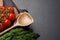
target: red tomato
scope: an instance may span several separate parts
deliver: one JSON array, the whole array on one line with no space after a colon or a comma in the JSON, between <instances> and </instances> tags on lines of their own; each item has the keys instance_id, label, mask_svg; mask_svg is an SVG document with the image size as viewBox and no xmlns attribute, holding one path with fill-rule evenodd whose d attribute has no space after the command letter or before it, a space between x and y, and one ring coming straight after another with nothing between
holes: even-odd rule
<instances>
[{"instance_id":1,"label":"red tomato","mask_svg":"<svg viewBox=\"0 0 60 40\"><path fill-rule=\"evenodd\" d=\"M4 6L0 6L0 13L4 13L3 12L6 8Z\"/></svg>"},{"instance_id":2,"label":"red tomato","mask_svg":"<svg viewBox=\"0 0 60 40\"><path fill-rule=\"evenodd\" d=\"M10 12L14 13L14 9L13 6L8 6L10 7L7 7L8 12Z\"/></svg>"},{"instance_id":3,"label":"red tomato","mask_svg":"<svg viewBox=\"0 0 60 40\"><path fill-rule=\"evenodd\" d=\"M2 16L2 18L7 18L4 16Z\"/></svg>"},{"instance_id":4,"label":"red tomato","mask_svg":"<svg viewBox=\"0 0 60 40\"><path fill-rule=\"evenodd\" d=\"M2 26L4 25L0 26L0 32L4 30L4 26Z\"/></svg>"},{"instance_id":5,"label":"red tomato","mask_svg":"<svg viewBox=\"0 0 60 40\"><path fill-rule=\"evenodd\" d=\"M16 19L16 15L13 13L9 13L8 12L9 16L7 19L11 21L15 20Z\"/></svg>"},{"instance_id":6,"label":"red tomato","mask_svg":"<svg viewBox=\"0 0 60 40\"><path fill-rule=\"evenodd\" d=\"M3 25L6 26L10 26L11 25L11 21L7 19L6 19L4 23L3 21Z\"/></svg>"}]
</instances>

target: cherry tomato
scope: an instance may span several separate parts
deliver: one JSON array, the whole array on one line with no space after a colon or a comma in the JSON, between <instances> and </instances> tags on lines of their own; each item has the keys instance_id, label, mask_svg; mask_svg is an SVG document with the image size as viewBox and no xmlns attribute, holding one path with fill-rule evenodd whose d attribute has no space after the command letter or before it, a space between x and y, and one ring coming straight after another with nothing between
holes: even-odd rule
<instances>
[{"instance_id":1,"label":"cherry tomato","mask_svg":"<svg viewBox=\"0 0 60 40\"><path fill-rule=\"evenodd\" d=\"M6 8L4 6L0 6L0 13L4 13L3 12Z\"/></svg>"},{"instance_id":2,"label":"cherry tomato","mask_svg":"<svg viewBox=\"0 0 60 40\"><path fill-rule=\"evenodd\" d=\"M14 13L14 9L13 6L9 6L8 8L7 6L7 11L10 12Z\"/></svg>"},{"instance_id":3,"label":"cherry tomato","mask_svg":"<svg viewBox=\"0 0 60 40\"><path fill-rule=\"evenodd\" d=\"M2 26L4 25L0 26L0 32L4 30L4 26Z\"/></svg>"},{"instance_id":4,"label":"cherry tomato","mask_svg":"<svg viewBox=\"0 0 60 40\"><path fill-rule=\"evenodd\" d=\"M2 16L2 18L5 18L5 16Z\"/></svg>"},{"instance_id":5,"label":"cherry tomato","mask_svg":"<svg viewBox=\"0 0 60 40\"><path fill-rule=\"evenodd\" d=\"M11 21L15 20L16 19L16 15L13 13L9 13L8 12L9 16L7 19Z\"/></svg>"},{"instance_id":6,"label":"cherry tomato","mask_svg":"<svg viewBox=\"0 0 60 40\"><path fill-rule=\"evenodd\" d=\"M10 26L11 25L11 21L7 19L6 19L4 23L3 21L3 25L6 26Z\"/></svg>"}]
</instances>

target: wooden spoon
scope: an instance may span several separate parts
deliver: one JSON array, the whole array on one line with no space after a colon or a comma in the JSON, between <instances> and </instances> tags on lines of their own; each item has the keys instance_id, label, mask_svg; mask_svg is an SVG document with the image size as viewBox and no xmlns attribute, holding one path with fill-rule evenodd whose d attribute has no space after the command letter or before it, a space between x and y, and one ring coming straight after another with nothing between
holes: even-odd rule
<instances>
[{"instance_id":1,"label":"wooden spoon","mask_svg":"<svg viewBox=\"0 0 60 40\"><path fill-rule=\"evenodd\" d=\"M34 21L32 17L29 13L25 12L18 14L17 20L15 21L14 25L0 33L1 36L3 34L15 27L19 26L24 27L29 25L33 23Z\"/></svg>"},{"instance_id":2,"label":"wooden spoon","mask_svg":"<svg viewBox=\"0 0 60 40\"><path fill-rule=\"evenodd\" d=\"M3 6L3 0L0 0L0 6Z\"/></svg>"}]
</instances>

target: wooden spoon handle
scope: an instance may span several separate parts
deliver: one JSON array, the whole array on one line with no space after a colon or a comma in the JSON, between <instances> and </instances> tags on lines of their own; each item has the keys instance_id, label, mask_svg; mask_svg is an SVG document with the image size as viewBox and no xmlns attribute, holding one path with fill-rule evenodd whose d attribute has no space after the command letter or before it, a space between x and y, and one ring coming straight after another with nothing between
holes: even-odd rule
<instances>
[{"instance_id":1,"label":"wooden spoon handle","mask_svg":"<svg viewBox=\"0 0 60 40\"><path fill-rule=\"evenodd\" d=\"M1 32L0 35L1 35L14 28L15 27L17 26L15 25L14 25L9 28Z\"/></svg>"},{"instance_id":2,"label":"wooden spoon handle","mask_svg":"<svg viewBox=\"0 0 60 40\"><path fill-rule=\"evenodd\" d=\"M3 6L3 0L0 0L0 6Z\"/></svg>"}]
</instances>

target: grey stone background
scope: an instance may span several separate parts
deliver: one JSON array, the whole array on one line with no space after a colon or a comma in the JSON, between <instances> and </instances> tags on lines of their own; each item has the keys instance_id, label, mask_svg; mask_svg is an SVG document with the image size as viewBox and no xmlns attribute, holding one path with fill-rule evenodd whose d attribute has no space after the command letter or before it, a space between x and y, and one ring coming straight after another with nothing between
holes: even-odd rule
<instances>
[{"instance_id":1,"label":"grey stone background","mask_svg":"<svg viewBox=\"0 0 60 40\"><path fill-rule=\"evenodd\" d=\"M35 22L33 22L35 23L31 25L31 27L34 31L35 32L40 34L40 37L36 40L60 40L60 0L14 0L15 3L17 3L18 8L23 9L27 9L33 17ZM10 1L12 0L4 0L5 7L6 6L12 5L13 6L12 2Z\"/></svg>"}]
</instances>

